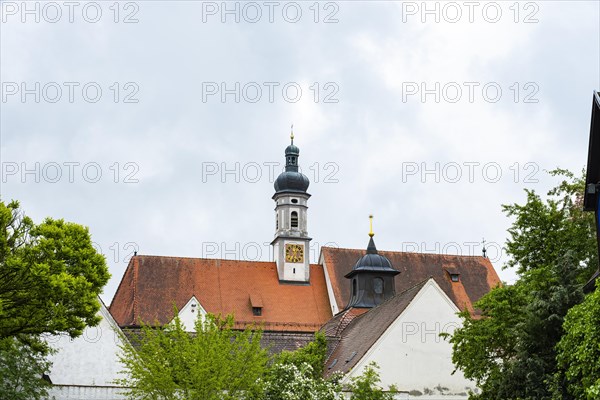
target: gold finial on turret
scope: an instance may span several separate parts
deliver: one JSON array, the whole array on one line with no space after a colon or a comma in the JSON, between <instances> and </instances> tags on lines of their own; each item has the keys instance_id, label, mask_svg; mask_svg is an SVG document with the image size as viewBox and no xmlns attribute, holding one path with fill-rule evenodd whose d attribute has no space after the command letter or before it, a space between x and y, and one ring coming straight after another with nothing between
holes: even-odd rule
<instances>
[{"instance_id":1,"label":"gold finial on turret","mask_svg":"<svg viewBox=\"0 0 600 400\"><path fill-rule=\"evenodd\" d=\"M293 130L293 123L291 126L291 134L290 136L292 144L293 144L294 135Z\"/></svg>"},{"instance_id":2,"label":"gold finial on turret","mask_svg":"<svg viewBox=\"0 0 600 400\"><path fill-rule=\"evenodd\" d=\"M373 215L369 215L370 223L370 229L369 236L372 237L374 236L373 227Z\"/></svg>"}]
</instances>

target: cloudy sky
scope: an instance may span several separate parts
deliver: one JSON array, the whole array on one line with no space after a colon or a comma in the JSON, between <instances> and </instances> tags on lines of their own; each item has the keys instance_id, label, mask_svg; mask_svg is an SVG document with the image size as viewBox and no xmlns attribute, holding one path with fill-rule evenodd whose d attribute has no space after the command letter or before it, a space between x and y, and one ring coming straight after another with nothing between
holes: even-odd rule
<instances>
[{"instance_id":1,"label":"cloudy sky","mask_svg":"<svg viewBox=\"0 0 600 400\"><path fill-rule=\"evenodd\" d=\"M489 255L503 280L514 281L514 271L501 269L507 258L500 253L511 221L501 212L501 204L524 201L524 188L545 192L556 182L544 172L558 166L580 172L586 161L592 92L600 88L599 1L465 2L336 1L332 2L224 2L174 1L23 2L2 1L0 33L1 123L1 200L18 199L26 213L38 221L48 216L88 225L96 246L105 254L113 276L102 298L109 304L135 247L140 254L270 260L274 227L273 179L281 170L292 123L303 172L310 178L309 233L313 239L312 262L316 262L320 245L366 248L369 213L375 214L376 243L380 249L481 255L481 239L488 241Z\"/></svg>"}]
</instances>

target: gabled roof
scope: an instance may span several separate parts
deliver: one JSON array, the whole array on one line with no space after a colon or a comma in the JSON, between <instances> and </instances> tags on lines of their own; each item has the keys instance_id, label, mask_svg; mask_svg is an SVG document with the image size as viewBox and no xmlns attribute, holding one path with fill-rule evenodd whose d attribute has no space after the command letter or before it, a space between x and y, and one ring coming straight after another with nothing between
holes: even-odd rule
<instances>
[{"instance_id":1,"label":"gabled roof","mask_svg":"<svg viewBox=\"0 0 600 400\"><path fill-rule=\"evenodd\" d=\"M264 262L138 255L132 257L110 306L110 312L121 327L136 327L141 319L146 323L169 323L173 317L173 306L181 309L194 295L207 312L215 314L234 314L237 326L241 328L251 324L262 325L265 331L316 332L331 316L323 269L320 265L310 265L310 284L279 283L275 262ZM252 300L260 299L263 306L261 316L252 315Z\"/></svg>"},{"instance_id":2,"label":"gabled roof","mask_svg":"<svg viewBox=\"0 0 600 400\"><path fill-rule=\"evenodd\" d=\"M595 185L600 183L600 92L594 92L593 96L590 129L586 178L586 188L584 198L584 211L593 211L596 209L597 201L597 196L596 191L588 191L587 189L589 185Z\"/></svg>"},{"instance_id":3,"label":"gabled roof","mask_svg":"<svg viewBox=\"0 0 600 400\"><path fill-rule=\"evenodd\" d=\"M387 251L378 252L389 259L393 268L401 272L395 278L395 285L396 293L400 293L431 277L435 280L440 287L462 312L466 309L474 313L473 304L501 282L489 259L481 256L470 256L448 255ZM335 300L340 310L344 309L348 303L350 296L350 284L345 275L349 273L358 259L364 255L364 250L322 247L322 259L327 270ZM452 282L447 270L460 275L459 282Z\"/></svg>"},{"instance_id":4,"label":"gabled roof","mask_svg":"<svg viewBox=\"0 0 600 400\"><path fill-rule=\"evenodd\" d=\"M336 316L339 325L334 329L335 322L324 327L325 333L337 331L335 346L326 363L324 372L326 376L336 372L346 373L356 365L396 319L401 315L429 279L428 279L396 295L380 305L352 317L351 321L344 326L348 314L352 315L354 308L346 310ZM344 315L339 319L339 315Z\"/></svg>"},{"instance_id":5,"label":"gabled roof","mask_svg":"<svg viewBox=\"0 0 600 400\"><path fill-rule=\"evenodd\" d=\"M93 386L101 387L110 391L114 384L113 380L118 378L123 366L119 361L119 345L127 343L127 339L123 337L123 333L107 309L100 297L97 297L100 307L96 315L102 317L97 327L86 327L81 337L73 339L64 334L43 336L48 344L57 351L49 354L49 359L52 363L48 375L54 385L62 387L76 386L80 387Z\"/></svg>"}]
</instances>

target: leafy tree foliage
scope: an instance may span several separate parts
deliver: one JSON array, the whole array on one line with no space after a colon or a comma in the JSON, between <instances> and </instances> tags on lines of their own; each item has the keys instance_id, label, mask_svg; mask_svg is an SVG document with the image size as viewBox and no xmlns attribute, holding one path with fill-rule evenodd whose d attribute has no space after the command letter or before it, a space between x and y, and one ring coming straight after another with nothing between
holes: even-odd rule
<instances>
[{"instance_id":1,"label":"leafy tree foliage","mask_svg":"<svg viewBox=\"0 0 600 400\"><path fill-rule=\"evenodd\" d=\"M314 371L311 365L307 362L303 362L298 366L292 362L277 362L272 367L267 375L264 385L264 390L263 395L256 397L267 400L343 400L344 398L341 392L341 386L334 380L327 380L321 377L315 377Z\"/></svg>"},{"instance_id":2,"label":"leafy tree foliage","mask_svg":"<svg viewBox=\"0 0 600 400\"><path fill-rule=\"evenodd\" d=\"M327 355L327 342L325 334L321 332L317 332L313 341L307 345L295 351L284 351L275 356L263 380L264 385L262 393L256 397L257 399L274 400L334 400L343 399L341 387L338 382L338 376L328 379L323 378L323 370Z\"/></svg>"},{"instance_id":3,"label":"leafy tree foliage","mask_svg":"<svg viewBox=\"0 0 600 400\"><path fill-rule=\"evenodd\" d=\"M327 354L327 342L325 334L321 332L317 332L313 341L307 345L295 351L283 351L276 356L276 363L283 364L290 364L294 365L299 369L303 369L303 364L308 364L311 368L312 379L319 379L322 377Z\"/></svg>"},{"instance_id":4,"label":"leafy tree foliage","mask_svg":"<svg viewBox=\"0 0 600 400\"><path fill-rule=\"evenodd\" d=\"M7 204L0 201L0 339L22 335L38 335L44 333L67 333L74 337L81 335L85 327L98 325L99 319L96 314L100 307L97 297L110 277L104 257L93 248L88 229L76 224L48 218L42 223L37 225L20 211L18 202L14 201Z\"/></svg>"},{"instance_id":5,"label":"leafy tree foliage","mask_svg":"<svg viewBox=\"0 0 600 400\"><path fill-rule=\"evenodd\" d=\"M510 236L506 244L506 250L510 258L507 267L516 267L519 275L529 270L542 268L557 261L569 251L574 263L573 267L579 270L579 282L584 284L598 267L598 257L594 215L583 211L583 198L585 187L585 178L577 177L571 172L563 169L556 169L549 172L550 175L563 178L560 184L548 192L549 198L544 201L535 191L526 189L527 201L524 205L514 204L502 206L504 212L515 219L508 231Z\"/></svg>"},{"instance_id":6,"label":"leafy tree foliage","mask_svg":"<svg viewBox=\"0 0 600 400\"><path fill-rule=\"evenodd\" d=\"M51 365L51 363L45 359L47 349L37 346L30 346L23 343L15 338L6 338L0 340L0 398L15 400L40 400L48 398L48 389L50 385L46 380L42 379L42 375L48 371Z\"/></svg>"},{"instance_id":7,"label":"leafy tree foliage","mask_svg":"<svg viewBox=\"0 0 600 400\"><path fill-rule=\"evenodd\" d=\"M135 348L128 344L123 344L120 358L125 367L125 377L116 382L129 388L127 394L131 399L157 399L166 400L182 398L192 400L242 399L248 398L259 390L260 380L264 372L268 358L267 352L260 347L261 332L248 328L242 332L233 330L233 319L230 315L224 318L210 314L196 320L194 334L187 333L177 315L172 323L159 328L143 325L141 333L136 339L137 344Z\"/></svg>"},{"instance_id":8,"label":"leafy tree foliage","mask_svg":"<svg viewBox=\"0 0 600 400\"><path fill-rule=\"evenodd\" d=\"M368 364L362 374L359 376L352 378L348 388L352 393L351 400L393 400L395 393L398 393L397 388L393 385L389 387L387 392L380 387L381 381L378 370L379 366L373 362Z\"/></svg>"},{"instance_id":9,"label":"leafy tree foliage","mask_svg":"<svg viewBox=\"0 0 600 400\"><path fill-rule=\"evenodd\" d=\"M582 300L581 283L585 282L597 267L597 254L593 216L582 212L583 179L563 170L550 171L553 176L562 176L566 179L547 194L551 197L544 202L534 191L527 191L527 202L523 205L514 204L503 206L504 211L515 219L509 231L510 236L506 247L507 253L511 258L507 265L517 267L519 278L515 284L496 288L479 300L475 305L481 312L481 317L475 318L467 312L462 312L463 326L455 331L449 340L453 345L453 363L470 379L474 379L481 391L479 395L471 394L472 399L550 399L553 393L552 382L556 383L557 364L555 347L563 334L563 322L568 310Z\"/></svg>"},{"instance_id":10,"label":"leafy tree foliage","mask_svg":"<svg viewBox=\"0 0 600 400\"><path fill-rule=\"evenodd\" d=\"M578 400L591 400L600 398L600 284L594 292L588 295L582 303L570 309L565 319L564 326L565 333L557 346L558 355L557 355L560 371L557 375L558 382L556 395L556 399L565 398L564 392ZM560 385L564 381L565 391L560 391Z\"/></svg>"},{"instance_id":11,"label":"leafy tree foliage","mask_svg":"<svg viewBox=\"0 0 600 400\"><path fill-rule=\"evenodd\" d=\"M239 399L256 400L344 400L340 374L327 379L322 374L327 353L327 341L324 333L316 333L314 341L293 352L285 351L269 359L268 353L260 345L262 331L248 328L242 332L233 330L234 322L231 316L223 318L209 314L203 318L198 318L195 324L195 333L186 332L176 313L173 323L158 327L143 325L141 332L132 339L133 346L124 341L120 358L125 367L124 377L115 382L127 388L126 395L132 399L170 400L174 399L201 400ZM353 379L348 389L357 391L352 398L358 400L391 400L396 387L390 387L387 393L379 387L380 381L376 363L367 367L362 375Z\"/></svg>"}]
</instances>

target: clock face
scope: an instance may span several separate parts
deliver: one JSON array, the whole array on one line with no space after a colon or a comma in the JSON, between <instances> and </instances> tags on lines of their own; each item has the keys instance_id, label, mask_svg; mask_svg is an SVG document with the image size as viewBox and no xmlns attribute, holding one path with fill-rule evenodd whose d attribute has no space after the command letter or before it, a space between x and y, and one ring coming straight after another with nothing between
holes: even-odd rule
<instances>
[{"instance_id":1,"label":"clock face","mask_svg":"<svg viewBox=\"0 0 600 400\"><path fill-rule=\"evenodd\" d=\"M300 263L304 261L304 246L299 244L286 244L285 249L285 258L287 262Z\"/></svg>"}]
</instances>

